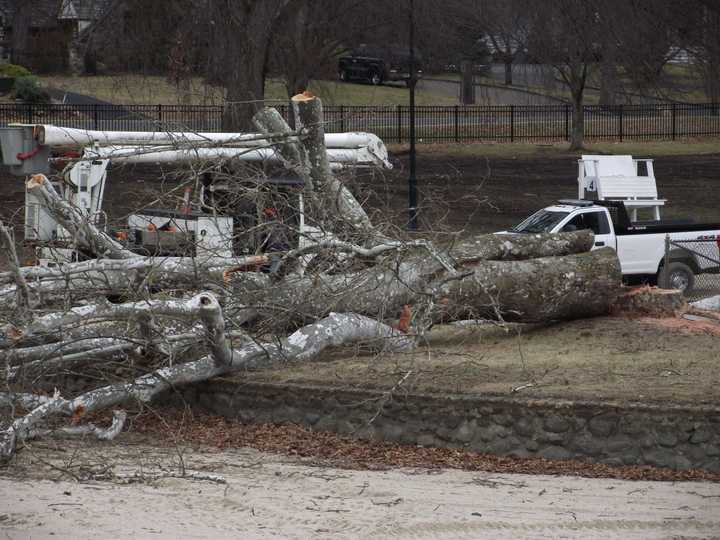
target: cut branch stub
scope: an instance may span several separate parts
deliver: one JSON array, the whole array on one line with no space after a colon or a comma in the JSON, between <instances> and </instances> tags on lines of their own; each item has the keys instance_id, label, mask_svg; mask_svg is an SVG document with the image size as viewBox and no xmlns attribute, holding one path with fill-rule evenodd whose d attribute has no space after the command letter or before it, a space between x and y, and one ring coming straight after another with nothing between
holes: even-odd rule
<instances>
[{"instance_id":1,"label":"cut branch stub","mask_svg":"<svg viewBox=\"0 0 720 540\"><path fill-rule=\"evenodd\" d=\"M367 235L372 232L372 224L366 212L352 194L332 173L327 156L325 140L323 112L321 100L307 91L292 97L291 101L295 116L297 129L302 132L301 140L307 154L310 168L310 174L316 190L320 193L323 201L330 204L330 211L325 213L330 216L338 215L341 221L349 223L355 231Z\"/></svg>"},{"instance_id":2,"label":"cut branch stub","mask_svg":"<svg viewBox=\"0 0 720 540\"><path fill-rule=\"evenodd\" d=\"M225 326L222 309L217 299L210 293L202 293L191 299L191 305L196 309L205 328L206 334L206 340L212 356L217 363L221 365L229 365L232 360L232 352L226 341L225 330Z\"/></svg>"}]
</instances>

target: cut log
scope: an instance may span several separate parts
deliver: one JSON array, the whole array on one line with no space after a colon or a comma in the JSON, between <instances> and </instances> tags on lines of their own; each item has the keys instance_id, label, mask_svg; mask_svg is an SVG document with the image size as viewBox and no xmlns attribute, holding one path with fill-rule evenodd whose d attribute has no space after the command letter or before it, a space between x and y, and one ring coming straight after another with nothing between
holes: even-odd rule
<instances>
[{"instance_id":1,"label":"cut log","mask_svg":"<svg viewBox=\"0 0 720 540\"><path fill-rule=\"evenodd\" d=\"M335 221L346 222L354 229L366 236L373 228L367 215L355 198L335 177L331 170L324 141L325 137L322 121L322 109L320 101L310 94L301 94L294 97L293 105L299 129L303 130L299 142L285 137L278 149L287 165L303 178L307 189L312 196L308 211L310 221L325 223L330 216ZM290 128L275 109L266 108L260 111L254 116L253 121L258 128L269 136L273 133L292 133Z\"/></svg>"},{"instance_id":2,"label":"cut log","mask_svg":"<svg viewBox=\"0 0 720 540\"><path fill-rule=\"evenodd\" d=\"M297 128L301 135L301 139L307 155L310 167L310 175L316 188L322 195L323 201L331 204L325 211L327 215L335 215L347 221L356 231L368 235L372 230L372 224L365 211L352 194L332 173L325 146L324 121L321 101L310 92L306 91L291 98Z\"/></svg>"},{"instance_id":3,"label":"cut log","mask_svg":"<svg viewBox=\"0 0 720 540\"><path fill-rule=\"evenodd\" d=\"M102 259L66 264L51 268L35 266L21 268L21 275L26 281L29 290L38 305L48 305L58 301L65 303L110 294L129 296L143 291L142 284L168 289L185 287L206 288L213 286L223 287L228 275L237 269L257 268L269 263L269 256L254 256L223 258L218 257L204 258L175 257L157 258L137 258L120 260ZM18 284L8 284L0 287L0 306L7 310L16 308ZM0 274L0 282L7 281L7 274Z\"/></svg>"},{"instance_id":4,"label":"cut log","mask_svg":"<svg viewBox=\"0 0 720 540\"><path fill-rule=\"evenodd\" d=\"M439 260L424 254L389 259L369 269L336 275L290 276L277 283L270 290L244 286L243 280L251 278L248 274L240 274L232 284L236 292L253 305L263 305L266 317L278 317L279 312L291 317L320 317L331 311L350 311L380 318L399 312L402 306L428 302L443 302L444 313L450 320L499 316L529 322L576 318L608 313L621 287L621 269L615 252L609 248L574 255L533 259L526 261L481 261L458 268L456 272L449 272Z\"/></svg>"},{"instance_id":5,"label":"cut log","mask_svg":"<svg viewBox=\"0 0 720 540\"><path fill-rule=\"evenodd\" d=\"M587 252L592 249L594 242L594 234L589 230L564 233L517 234L494 234L480 235L462 240L450 248L450 255L461 264L482 260L522 260L543 257L561 256Z\"/></svg>"},{"instance_id":6,"label":"cut log","mask_svg":"<svg viewBox=\"0 0 720 540\"><path fill-rule=\"evenodd\" d=\"M645 286L633 288L620 295L612 308L615 313L626 316L644 316L662 318L672 318L677 317L688 310L688 303L682 291Z\"/></svg>"},{"instance_id":7,"label":"cut log","mask_svg":"<svg viewBox=\"0 0 720 540\"><path fill-rule=\"evenodd\" d=\"M253 116L253 124L268 137L269 141L276 143L275 152L279 154L281 160L288 169L296 173L304 182L306 191L310 193L314 191L313 179L310 174L310 167L306 153L302 145L298 143L297 139L288 137L294 133L275 108L264 108ZM280 137L274 136L271 134L280 134Z\"/></svg>"},{"instance_id":8,"label":"cut log","mask_svg":"<svg viewBox=\"0 0 720 540\"><path fill-rule=\"evenodd\" d=\"M465 279L449 281L439 287L438 293L443 296L444 311L449 314L451 320L493 316L524 322L538 322L589 317L609 313L621 287L621 270L615 251L609 247L595 251L561 257L549 257L518 261L485 261L471 267L472 274Z\"/></svg>"}]
</instances>

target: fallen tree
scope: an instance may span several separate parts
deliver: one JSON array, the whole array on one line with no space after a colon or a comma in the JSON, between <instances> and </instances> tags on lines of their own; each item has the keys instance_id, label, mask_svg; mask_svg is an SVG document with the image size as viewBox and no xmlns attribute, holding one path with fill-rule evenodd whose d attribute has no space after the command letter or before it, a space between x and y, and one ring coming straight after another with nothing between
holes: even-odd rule
<instances>
[{"instance_id":1,"label":"fallen tree","mask_svg":"<svg viewBox=\"0 0 720 540\"><path fill-rule=\"evenodd\" d=\"M274 110L263 110L254 118L269 143L275 141L285 167L306 180L302 188L309 203L305 218L333 234L274 256L273 271L268 271L269 256L261 254L238 257L141 257L99 229L81 211L62 199L43 175L34 175L26 186L69 233L72 241L90 260L50 268L26 267L0 273L0 300L6 323L0 326L0 355L8 390L0 395L0 406L24 410L0 435L0 456L10 457L22 441L47 433L53 418L69 417L77 425L87 414L133 402L146 402L166 391L224 374L312 360L328 347L362 343L378 351L409 352L419 337L439 321L484 318L530 322L543 322L606 314L617 299L621 278L618 259L610 248L591 251L594 241L591 231L529 235L473 235L446 242L389 238L374 226L360 204L328 164L324 146L322 108L318 99L307 93L293 99L298 130L294 133ZM124 380L94 387L71 398L40 393L59 373L114 365L113 380L121 373ZM60 429L64 435L83 433L109 439L121 431L125 416L117 411L111 428Z\"/></svg>"}]
</instances>

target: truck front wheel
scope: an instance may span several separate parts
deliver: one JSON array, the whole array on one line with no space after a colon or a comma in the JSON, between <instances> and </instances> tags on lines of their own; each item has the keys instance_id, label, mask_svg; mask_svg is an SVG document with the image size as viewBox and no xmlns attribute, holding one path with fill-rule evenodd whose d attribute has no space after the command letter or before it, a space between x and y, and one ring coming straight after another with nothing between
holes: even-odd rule
<instances>
[{"instance_id":1,"label":"truck front wheel","mask_svg":"<svg viewBox=\"0 0 720 540\"><path fill-rule=\"evenodd\" d=\"M667 269L667 282L669 287L675 289L682 291L684 295L688 296L693 289L695 284L695 276L693 270L687 265L681 262L671 262ZM663 285L662 281L663 275L663 270L660 271L660 284Z\"/></svg>"}]
</instances>

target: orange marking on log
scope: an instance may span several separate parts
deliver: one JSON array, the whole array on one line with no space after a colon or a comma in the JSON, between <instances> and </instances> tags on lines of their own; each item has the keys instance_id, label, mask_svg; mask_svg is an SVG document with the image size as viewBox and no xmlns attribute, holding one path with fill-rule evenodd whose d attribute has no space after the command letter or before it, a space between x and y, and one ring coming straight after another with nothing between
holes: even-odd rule
<instances>
[{"instance_id":1,"label":"orange marking on log","mask_svg":"<svg viewBox=\"0 0 720 540\"><path fill-rule=\"evenodd\" d=\"M23 337L24 333L24 332L16 327L12 326L8 329L7 333L10 338L14 341L18 341L19 340Z\"/></svg>"},{"instance_id":2,"label":"orange marking on log","mask_svg":"<svg viewBox=\"0 0 720 540\"><path fill-rule=\"evenodd\" d=\"M257 271L259 267L269 263L270 260L268 256L264 255L260 255L248 259L248 263L247 264L229 268L223 271L223 280L225 284L228 284L230 275L234 273L248 271Z\"/></svg>"},{"instance_id":3,"label":"orange marking on log","mask_svg":"<svg viewBox=\"0 0 720 540\"><path fill-rule=\"evenodd\" d=\"M392 328L406 334L409 332L410 326L410 322L412 318L412 313L411 309L409 305L404 305L401 311L400 317L396 325L391 325Z\"/></svg>"},{"instance_id":4,"label":"orange marking on log","mask_svg":"<svg viewBox=\"0 0 720 540\"><path fill-rule=\"evenodd\" d=\"M79 424L86 411L85 407L81 405L74 410L74 412L71 421L72 424L75 425Z\"/></svg>"}]
</instances>

